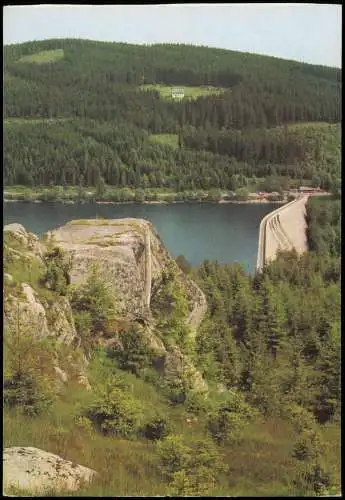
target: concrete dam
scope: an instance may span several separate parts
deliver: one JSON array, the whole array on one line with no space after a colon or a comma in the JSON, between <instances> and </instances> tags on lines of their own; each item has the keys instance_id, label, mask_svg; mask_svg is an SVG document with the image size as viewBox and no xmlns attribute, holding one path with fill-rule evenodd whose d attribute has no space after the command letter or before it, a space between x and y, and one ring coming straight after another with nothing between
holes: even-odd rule
<instances>
[{"instance_id":1,"label":"concrete dam","mask_svg":"<svg viewBox=\"0 0 345 500\"><path fill-rule=\"evenodd\" d=\"M306 230L307 226L305 218L305 206L308 199L308 195L303 195L282 206L265 216L260 223L257 265L257 271L261 271L268 262L275 259L279 250L288 251L295 249L299 255L308 250Z\"/></svg>"}]
</instances>

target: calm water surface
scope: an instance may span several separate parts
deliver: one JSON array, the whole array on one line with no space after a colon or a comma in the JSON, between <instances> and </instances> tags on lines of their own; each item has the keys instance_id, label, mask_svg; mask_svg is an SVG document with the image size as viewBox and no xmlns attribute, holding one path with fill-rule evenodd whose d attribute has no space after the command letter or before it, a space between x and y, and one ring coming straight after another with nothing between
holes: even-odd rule
<instances>
[{"instance_id":1,"label":"calm water surface","mask_svg":"<svg viewBox=\"0 0 345 500\"><path fill-rule=\"evenodd\" d=\"M58 227L73 219L86 219L98 216L115 219L129 217L143 218L151 221L159 233L166 246L175 258L182 253L192 265L199 265L204 259L215 260L223 264L235 262L241 262L248 272L253 272L256 264L259 226L261 219L269 212L278 207L273 204L211 204L199 203L187 204L151 205L135 204L113 205L81 204L68 205L57 203L14 203L4 203L4 224L19 222L28 230L40 236L47 231Z\"/></svg>"}]
</instances>

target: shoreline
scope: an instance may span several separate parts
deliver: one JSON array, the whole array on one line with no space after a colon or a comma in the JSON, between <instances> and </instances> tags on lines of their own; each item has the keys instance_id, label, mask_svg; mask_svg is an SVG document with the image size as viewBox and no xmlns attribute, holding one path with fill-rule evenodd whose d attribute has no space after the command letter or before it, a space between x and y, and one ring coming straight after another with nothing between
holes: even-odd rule
<instances>
[{"instance_id":1,"label":"shoreline","mask_svg":"<svg viewBox=\"0 0 345 500\"><path fill-rule=\"evenodd\" d=\"M60 203L65 205L84 204L107 205L122 205L129 204L152 205L189 204L201 203L212 204L281 204L285 204L287 200L269 200L263 199L255 200L226 200L222 199L218 201L204 200L177 200L169 201L161 200L143 201L141 202L133 200L129 201L111 201L71 200L60 200L62 199L50 200L29 199L24 200L16 199L8 199L4 198L2 203L33 203L37 204L46 203Z\"/></svg>"},{"instance_id":2,"label":"shoreline","mask_svg":"<svg viewBox=\"0 0 345 500\"><path fill-rule=\"evenodd\" d=\"M7 199L3 199L3 203L33 203L37 204L46 203L60 203L66 205L84 204L107 205L122 205L129 204L152 205L190 204L196 203L217 204L283 204L287 202L287 200L274 201L266 200L249 200L245 201L231 200L209 201L205 200L193 200L163 201L149 201L139 202L134 200L132 201L115 202L111 201L89 201L85 200L81 201L67 200L27 200Z\"/></svg>"}]
</instances>

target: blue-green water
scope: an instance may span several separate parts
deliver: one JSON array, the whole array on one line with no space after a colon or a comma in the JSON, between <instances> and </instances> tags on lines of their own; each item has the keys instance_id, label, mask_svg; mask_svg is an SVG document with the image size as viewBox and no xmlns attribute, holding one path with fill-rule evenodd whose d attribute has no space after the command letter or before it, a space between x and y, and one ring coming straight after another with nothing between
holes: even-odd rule
<instances>
[{"instance_id":1,"label":"blue-green water","mask_svg":"<svg viewBox=\"0 0 345 500\"><path fill-rule=\"evenodd\" d=\"M278 207L273 204L217 204L189 203L162 205L130 204L111 205L81 204L66 205L58 203L4 203L4 224L19 222L28 230L40 236L47 231L58 227L73 219L84 219L97 217L116 218L134 217L147 219L152 222L172 256L176 257L181 254L193 265L198 265L205 259L216 260L220 263L240 262L250 272L254 272L257 255L259 225L262 218L269 212Z\"/></svg>"}]
</instances>

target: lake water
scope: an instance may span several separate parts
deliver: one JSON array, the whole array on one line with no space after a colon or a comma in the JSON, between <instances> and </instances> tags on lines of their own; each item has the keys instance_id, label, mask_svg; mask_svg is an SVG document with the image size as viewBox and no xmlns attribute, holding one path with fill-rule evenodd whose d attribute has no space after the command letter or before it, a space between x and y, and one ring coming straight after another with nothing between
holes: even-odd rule
<instances>
[{"instance_id":1,"label":"lake water","mask_svg":"<svg viewBox=\"0 0 345 500\"><path fill-rule=\"evenodd\" d=\"M40 236L47 231L58 227L73 219L81 219L94 218L98 216L115 219L129 217L143 218L152 222L172 256L176 257L182 254L193 265L199 265L204 259L215 260L223 264L237 262L241 263L249 273L255 270L257 254L259 225L262 218L278 206L274 204L222 204L188 203L161 205L131 204L109 205L86 204L32 203L11 202L4 204L4 224L16 222L20 223L28 230Z\"/></svg>"}]
</instances>

